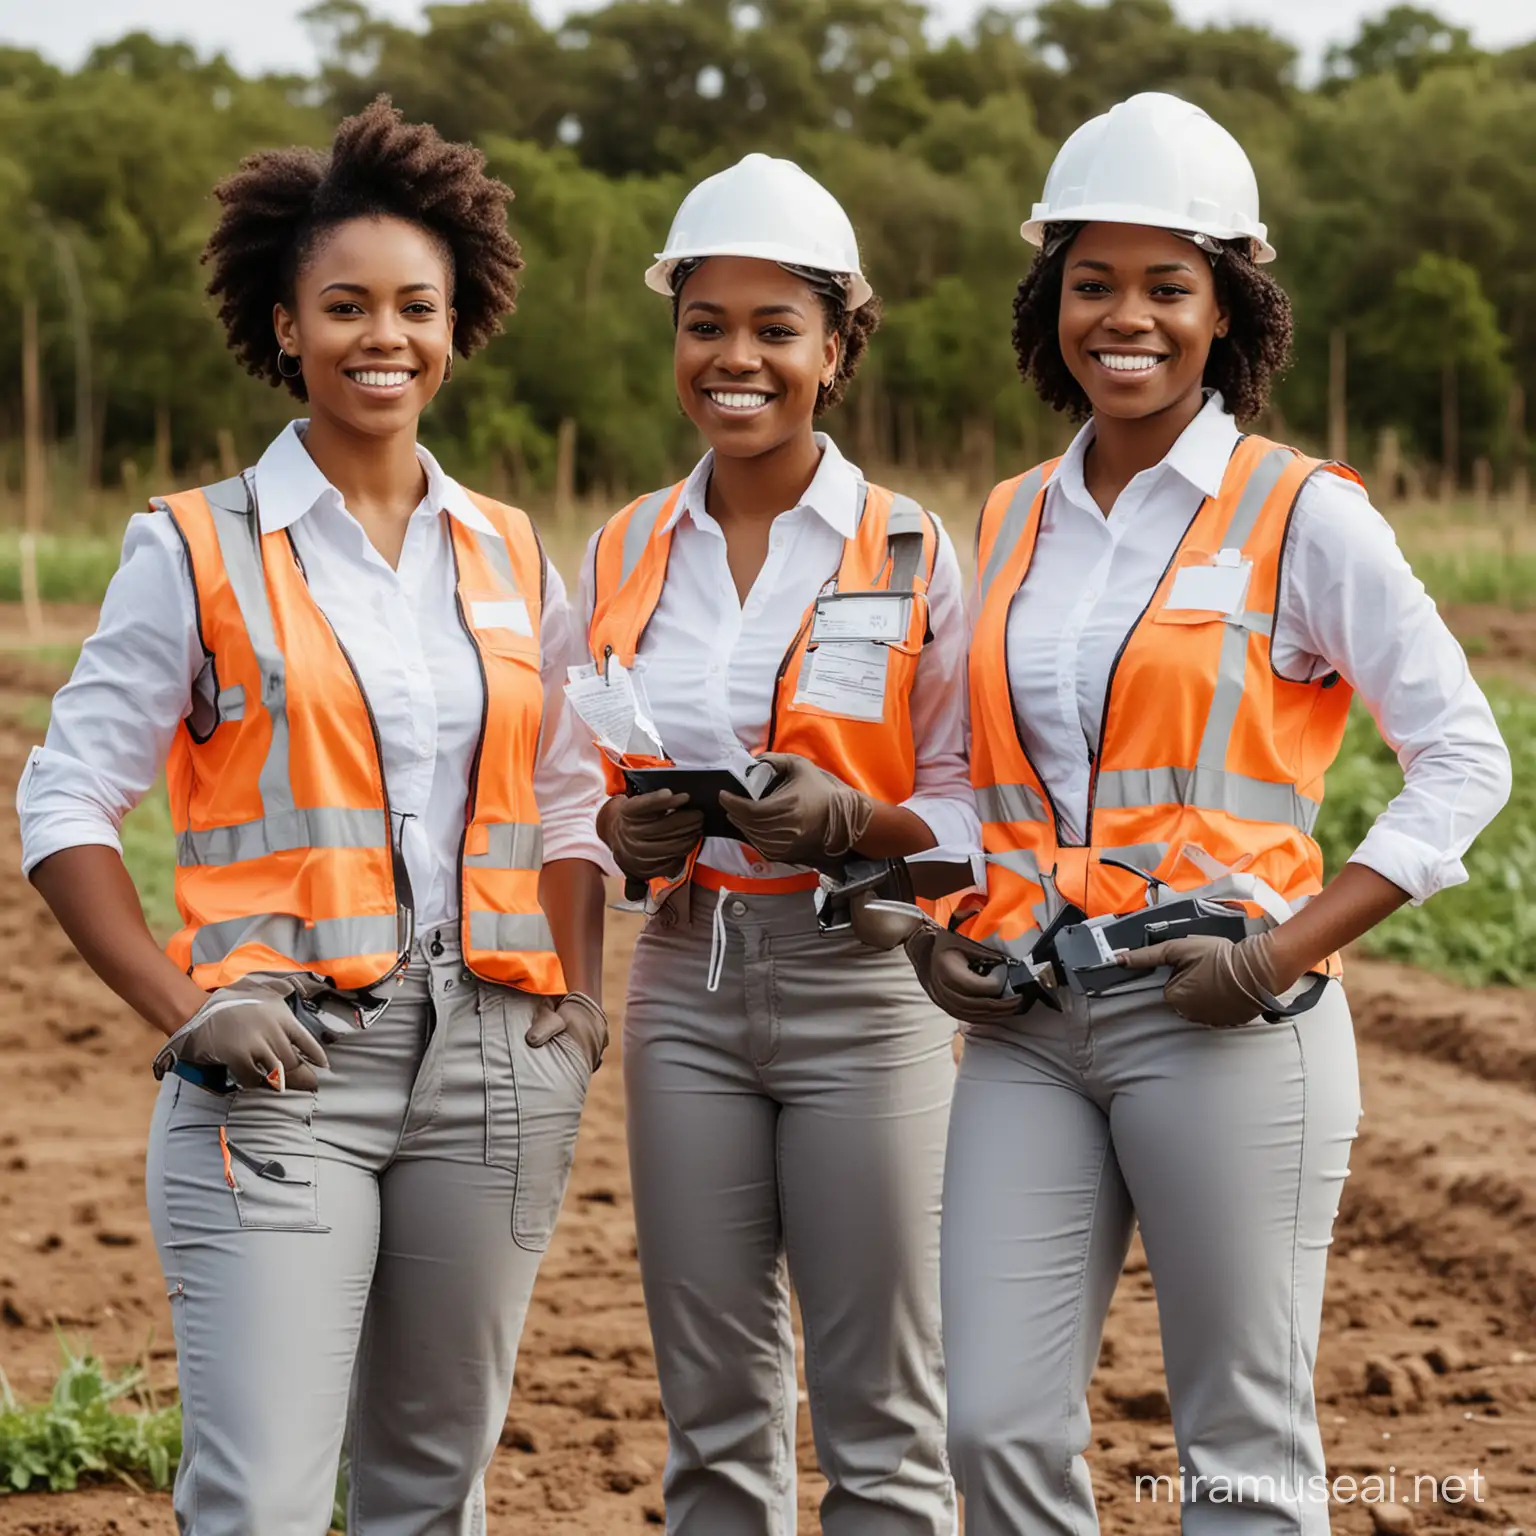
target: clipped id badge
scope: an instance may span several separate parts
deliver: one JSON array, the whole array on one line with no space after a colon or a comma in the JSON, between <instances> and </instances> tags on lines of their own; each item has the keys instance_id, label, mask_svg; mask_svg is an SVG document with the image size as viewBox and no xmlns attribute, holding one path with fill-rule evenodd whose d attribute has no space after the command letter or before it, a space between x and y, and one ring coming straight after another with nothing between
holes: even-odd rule
<instances>
[{"instance_id":1,"label":"clipped id badge","mask_svg":"<svg viewBox=\"0 0 1536 1536\"><path fill-rule=\"evenodd\" d=\"M862 641L884 643L901 643L906 637L911 621L914 593L899 592L872 592L828 593L817 597L809 642L819 645L824 642Z\"/></svg>"}]
</instances>

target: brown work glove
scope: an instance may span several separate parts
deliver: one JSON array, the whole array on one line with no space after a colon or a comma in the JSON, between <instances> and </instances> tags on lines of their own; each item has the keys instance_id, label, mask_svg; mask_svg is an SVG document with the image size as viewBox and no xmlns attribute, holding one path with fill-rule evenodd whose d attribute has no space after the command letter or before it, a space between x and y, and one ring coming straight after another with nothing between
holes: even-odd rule
<instances>
[{"instance_id":1,"label":"brown work glove","mask_svg":"<svg viewBox=\"0 0 1536 1536\"><path fill-rule=\"evenodd\" d=\"M328 987L324 981L305 972L292 975L253 974L212 993L205 1004L169 1039L156 1060L157 1076L178 1059L202 1067L221 1066L241 1089L268 1088L313 1091L319 1086L315 1068L328 1067L327 1055L313 1034L298 1021L287 1000L291 995L312 996Z\"/></svg>"},{"instance_id":2,"label":"brown work glove","mask_svg":"<svg viewBox=\"0 0 1536 1536\"><path fill-rule=\"evenodd\" d=\"M1002 1023L1018 1016L1021 1011L1020 998L1002 995L1007 973L1001 956L996 956L998 963L983 975L970 967L972 961L992 956L973 941L944 929L927 925L906 942L906 952L926 993L937 1006L964 1023L983 1025Z\"/></svg>"},{"instance_id":3,"label":"brown work glove","mask_svg":"<svg viewBox=\"0 0 1536 1536\"><path fill-rule=\"evenodd\" d=\"M874 813L874 801L798 754L764 753L757 759L772 764L782 777L778 785L759 800L722 791L718 802L748 843L773 862L818 866L833 863L850 853L868 828Z\"/></svg>"},{"instance_id":4,"label":"brown work glove","mask_svg":"<svg viewBox=\"0 0 1536 1536\"><path fill-rule=\"evenodd\" d=\"M1123 964L1141 969L1170 965L1174 973L1164 987L1165 1000L1179 1015L1196 1024L1225 1029L1252 1023L1300 978L1280 971L1273 928L1236 942L1210 935L1183 937L1125 953Z\"/></svg>"},{"instance_id":5,"label":"brown work glove","mask_svg":"<svg viewBox=\"0 0 1536 1536\"><path fill-rule=\"evenodd\" d=\"M687 796L671 790L658 790L635 796L613 796L597 811L596 831L612 853L616 864L625 875L635 880L669 879L681 873L691 852L702 836L703 812L689 809Z\"/></svg>"},{"instance_id":6,"label":"brown work glove","mask_svg":"<svg viewBox=\"0 0 1536 1536\"><path fill-rule=\"evenodd\" d=\"M585 993L571 992L559 999L540 998L524 1038L531 1047L540 1048L563 1033L582 1051L594 1073L601 1064L609 1035L606 1015L599 1004Z\"/></svg>"}]
</instances>

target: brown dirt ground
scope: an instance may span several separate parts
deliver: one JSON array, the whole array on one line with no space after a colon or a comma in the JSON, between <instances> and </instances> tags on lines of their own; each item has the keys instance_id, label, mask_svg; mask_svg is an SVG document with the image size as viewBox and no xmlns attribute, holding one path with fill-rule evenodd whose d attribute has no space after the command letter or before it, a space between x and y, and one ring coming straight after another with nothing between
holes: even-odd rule
<instances>
[{"instance_id":1,"label":"brown dirt ground","mask_svg":"<svg viewBox=\"0 0 1536 1536\"><path fill-rule=\"evenodd\" d=\"M1412 1530L1454 1533L1469 1518L1494 1531L1536 1533L1536 993L1462 990L1402 967L1356 961L1349 984L1360 1036L1366 1110L1336 1233L1317 1376L1320 1416L1333 1474L1386 1475L1482 1473L1483 1504L1416 1508ZM44 1396L58 1364L54 1329L88 1342L112 1365L143 1358L158 1389L175 1385L168 1316L144 1206L143 1153L154 1085L146 1068L155 1037L88 973L28 887L14 877L0 882L0 986L13 999L0 1019L0 1365L24 1400ZM569 1194L530 1309L506 1431L488 1480L492 1530L602 1536L660 1526L664 1433L635 1265L618 1064L613 1058L594 1082ZM1176 1531L1172 1507L1132 1501L1134 1474L1177 1470L1160 1365L1153 1286L1138 1246L1126 1267L1092 1391L1095 1478L1106 1533ZM173 1530L168 1499L113 1487L66 1495L0 1497L0 1536L112 1536ZM13 783L34 733L15 719L17 703L58 681L56 667L0 655L0 782ZM814 1533L820 1485L804 1412L800 1426L802 1532ZM615 916L607 986L620 999L636 920ZM16 869L17 830L7 791L0 823L0 869ZM1338 1505L1334 1529L1350 1536L1376 1528L1363 1505ZM52 616L63 640L79 616ZM0 645L16 628L0 617Z\"/></svg>"}]
</instances>

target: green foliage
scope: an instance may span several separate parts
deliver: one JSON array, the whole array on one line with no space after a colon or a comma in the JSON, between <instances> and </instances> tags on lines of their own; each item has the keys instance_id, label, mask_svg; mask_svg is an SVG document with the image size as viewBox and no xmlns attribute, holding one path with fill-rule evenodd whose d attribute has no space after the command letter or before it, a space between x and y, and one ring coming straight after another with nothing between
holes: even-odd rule
<instances>
[{"instance_id":1,"label":"green foliage","mask_svg":"<svg viewBox=\"0 0 1536 1536\"><path fill-rule=\"evenodd\" d=\"M99 603L119 563L120 540L85 536L44 536L37 538L36 559L39 594L44 601L59 602ZM20 538L13 534L0 534L0 602L20 602L22 594Z\"/></svg>"},{"instance_id":2,"label":"green foliage","mask_svg":"<svg viewBox=\"0 0 1536 1536\"><path fill-rule=\"evenodd\" d=\"M1536 694L1509 686L1489 685L1488 693L1513 760L1513 794L1507 807L1465 855L1468 882L1442 892L1420 907L1403 907L1365 938L1360 947L1368 952L1418 965L1475 985L1498 983L1529 984L1536 980ZM1402 777L1393 754L1382 742L1369 716L1358 705L1352 714L1342 752L1327 776L1326 794L1317 832L1331 876L1362 841L1379 812L1401 788Z\"/></svg>"},{"instance_id":3,"label":"green foliage","mask_svg":"<svg viewBox=\"0 0 1536 1536\"><path fill-rule=\"evenodd\" d=\"M21 300L39 302L48 412L61 441L83 426L89 460L113 483L126 459L145 472L158 418L167 424L177 483L211 470L222 428L250 461L292 407L288 397L240 374L225 355L197 259L215 212L210 188L258 146L325 142L336 119L385 89L407 113L481 145L518 194L512 221L528 257L522 301L504 336L459 370L425 427L459 475L527 497L553 482L560 423L574 421L581 488L616 503L684 468L697 446L673 399L667 307L639 281L688 185L752 149L797 156L848 205L888 318L838 424L855 455L955 468L966 444L995 439L999 474L1048 446L1060 431L1016 376L1009 344L1011 292L1032 256L1017 235L1060 140L1088 116L1134 90L1168 89L1202 103L1240 136L1259 170L1265 211L1298 316L1298 362L1276 397L1289 433L1316 444L1325 433L1329 330L1348 336L1351 421L1358 447L1389 425L1421 456L1441 453L1442 385L1454 372L1462 462L1487 453L1504 469L1521 449L1501 424L1511 379L1536 398L1536 265L1524 258L1536 216L1536 42L1489 55L1431 12L1400 4L1364 22L1314 90L1299 86L1292 46L1259 24L1189 25L1163 0L1058 0L982 12L965 35L929 38L916 0L608 0L547 25L527 0L428 4L419 30L374 15L363 0L325 0L309 13L324 45L320 78L243 78L224 60L132 33L65 72L23 49L0 49L0 485L16 485ZM91 419L76 423L77 312L84 311Z\"/></svg>"},{"instance_id":4,"label":"green foliage","mask_svg":"<svg viewBox=\"0 0 1536 1536\"><path fill-rule=\"evenodd\" d=\"M132 1369L115 1378L109 1376L101 1361L89 1353L76 1355L61 1338L64 1364L47 1405L23 1409L0 1372L0 1492L71 1491L83 1481L118 1479L158 1489L169 1488L181 1451L181 1417L179 1407L156 1408L144 1395L142 1370Z\"/></svg>"}]
</instances>

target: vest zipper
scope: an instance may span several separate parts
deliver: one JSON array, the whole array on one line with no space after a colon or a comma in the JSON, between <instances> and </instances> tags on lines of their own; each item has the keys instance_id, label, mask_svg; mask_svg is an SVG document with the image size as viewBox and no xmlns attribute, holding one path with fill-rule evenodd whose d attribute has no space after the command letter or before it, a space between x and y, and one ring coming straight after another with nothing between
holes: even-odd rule
<instances>
[{"instance_id":1,"label":"vest zipper","mask_svg":"<svg viewBox=\"0 0 1536 1536\"><path fill-rule=\"evenodd\" d=\"M330 630L358 689L370 727L383 797L387 839L391 857L391 867L397 913L403 908L410 914L406 946L398 951L394 965L370 987L382 986L392 981L408 967L410 942L414 932L414 896L407 867L396 841L381 739L375 716L357 668L333 624L316 603L316 608ZM295 563L308 588L307 575L289 529L288 536Z\"/></svg>"}]
</instances>

